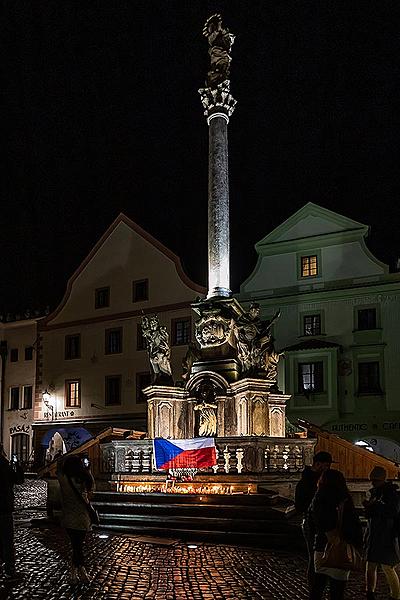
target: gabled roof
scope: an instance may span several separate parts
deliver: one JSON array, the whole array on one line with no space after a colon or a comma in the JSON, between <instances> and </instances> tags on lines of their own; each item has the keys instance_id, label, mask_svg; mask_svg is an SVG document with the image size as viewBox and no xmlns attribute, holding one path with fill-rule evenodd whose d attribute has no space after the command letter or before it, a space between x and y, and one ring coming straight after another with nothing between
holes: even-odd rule
<instances>
[{"instance_id":1,"label":"gabled roof","mask_svg":"<svg viewBox=\"0 0 400 600\"><path fill-rule=\"evenodd\" d=\"M198 293L202 294L206 294L206 289L192 281L186 274L183 269L180 258L158 240L121 212L98 241L67 282L67 288L63 298L57 308L44 319L42 323L44 326L55 318L60 312L66 304L71 293L72 287L74 282L110 236L122 222L156 248L175 264L176 271L184 284Z\"/></svg>"},{"instance_id":2,"label":"gabled roof","mask_svg":"<svg viewBox=\"0 0 400 600\"><path fill-rule=\"evenodd\" d=\"M332 234L349 234L359 238L363 238L368 234L369 228L368 226L311 202L309 202L301 208L261 240L255 246L258 253L266 246L273 244L286 243L297 240L329 235Z\"/></svg>"}]
</instances>

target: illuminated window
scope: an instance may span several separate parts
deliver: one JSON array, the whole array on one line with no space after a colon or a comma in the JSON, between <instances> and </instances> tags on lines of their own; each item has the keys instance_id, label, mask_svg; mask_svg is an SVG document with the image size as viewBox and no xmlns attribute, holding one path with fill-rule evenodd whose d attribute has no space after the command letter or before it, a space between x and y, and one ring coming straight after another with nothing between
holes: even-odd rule
<instances>
[{"instance_id":1,"label":"illuminated window","mask_svg":"<svg viewBox=\"0 0 400 600\"><path fill-rule=\"evenodd\" d=\"M133 302L140 302L148 300L149 295L148 292L148 279L133 281L133 288L132 286L133 297L132 295Z\"/></svg>"},{"instance_id":2,"label":"illuminated window","mask_svg":"<svg viewBox=\"0 0 400 600\"><path fill-rule=\"evenodd\" d=\"M319 313L315 315L308 315L304 316L304 321L303 336L313 336L321 334L321 317Z\"/></svg>"},{"instance_id":3,"label":"illuminated window","mask_svg":"<svg viewBox=\"0 0 400 600\"><path fill-rule=\"evenodd\" d=\"M311 256L301 256L301 277L310 277L318 275L318 263L316 254Z\"/></svg>"},{"instance_id":4,"label":"illuminated window","mask_svg":"<svg viewBox=\"0 0 400 600\"><path fill-rule=\"evenodd\" d=\"M80 334L70 335L65 336L65 358L67 360L80 358Z\"/></svg>"},{"instance_id":5,"label":"illuminated window","mask_svg":"<svg viewBox=\"0 0 400 600\"><path fill-rule=\"evenodd\" d=\"M365 309L358 309L358 330L367 330L376 329L376 308L369 308Z\"/></svg>"},{"instance_id":6,"label":"illuminated window","mask_svg":"<svg viewBox=\"0 0 400 600\"><path fill-rule=\"evenodd\" d=\"M373 393L381 393L379 363L377 360L372 362L363 362L358 364L358 392L362 394Z\"/></svg>"},{"instance_id":7,"label":"illuminated window","mask_svg":"<svg viewBox=\"0 0 400 600\"><path fill-rule=\"evenodd\" d=\"M191 321L190 317L183 319L176 319L172 320L172 345L183 345L188 344L191 340Z\"/></svg>"},{"instance_id":8,"label":"illuminated window","mask_svg":"<svg viewBox=\"0 0 400 600\"><path fill-rule=\"evenodd\" d=\"M23 389L23 409L28 410L32 408L32 393L33 389L32 386L24 386Z\"/></svg>"},{"instance_id":9,"label":"illuminated window","mask_svg":"<svg viewBox=\"0 0 400 600\"><path fill-rule=\"evenodd\" d=\"M136 403L145 403L146 399L142 391L151 384L151 376L150 372L136 373Z\"/></svg>"},{"instance_id":10,"label":"illuminated window","mask_svg":"<svg viewBox=\"0 0 400 600\"><path fill-rule=\"evenodd\" d=\"M320 360L319 362L301 363L298 366L298 389L299 393L316 392L323 392L323 364Z\"/></svg>"},{"instance_id":11,"label":"illuminated window","mask_svg":"<svg viewBox=\"0 0 400 600\"><path fill-rule=\"evenodd\" d=\"M114 375L112 376L105 376L105 405L109 406L110 405L121 405L121 375L116 376Z\"/></svg>"},{"instance_id":12,"label":"illuminated window","mask_svg":"<svg viewBox=\"0 0 400 600\"><path fill-rule=\"evenodd\" d=\"M65 403L66 407L77 408L81 406L80 384L80 380L65 380L65 391L66 399Z\"/></svg>"},{"instance_id":13,"label":"illuminated window","mask_svg":"<svg viewBox=\"0 0 400 600\"><path fill-rule=\"evenodd\" d=\"M122 328L117 328L113 329L106 330L105 335L105 354L115 354L122 353Z\"/></svg>"},{"instance_id":14,"label":"illuminated window","mask_svg":"<svg viewBox=\"0 0 400 600\"><path fill-rule=\"evenodd\" d=\"M20 395L20 391L19 387L11 387L10 390L10 410L18 410L19 408Z\"/></svg>"},{"instance_id":15,"label":"illuminated window","mask_svg":"<svg viewBox=\"0 0 400 600\"><path fill-rule=\"evenodd\" d=\"M107 307L109 307L110 303L110 289L109 287L105 287L103 288L99 288L95 290L95 308L97 309Z\"/></svg>"}]
</instances>

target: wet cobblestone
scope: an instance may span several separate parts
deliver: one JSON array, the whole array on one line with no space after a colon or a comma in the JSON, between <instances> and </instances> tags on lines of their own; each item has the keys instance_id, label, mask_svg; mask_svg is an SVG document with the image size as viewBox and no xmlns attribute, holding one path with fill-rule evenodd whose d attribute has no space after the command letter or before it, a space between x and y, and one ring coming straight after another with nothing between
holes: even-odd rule
<instances>
[{"instance_id":1,"label":"wet cobblestone","mask_svg":"<svg viewBox=\"0 0 400 600\"><path fill-rule=\"evenodd\" d=\"M122 535L111 535L103 540L97 533L90 534L87 546L88 571L92 581L89 585L72 587L68 582L69 548L64 532L60 529L40 530L27 527L26 516L45 514L41 509L45 504L45 488L41 482L30 481L17 489L16 534L17 558L18 570L23 573L23 580L16 585L5 587L0 577L0 599L37 600L75 599L142 600L306 600L308 596L305 579L306 562L304 557L285 552L278 552L227 545L198 543L197 548L188 548L187 543L178 542L174 545L162 546L150 544ZM347 598L364 598L362 577L358 575L349 584ZM381 591L377 599L382 600L389 596Z\"/></svg>"}]
</instances>

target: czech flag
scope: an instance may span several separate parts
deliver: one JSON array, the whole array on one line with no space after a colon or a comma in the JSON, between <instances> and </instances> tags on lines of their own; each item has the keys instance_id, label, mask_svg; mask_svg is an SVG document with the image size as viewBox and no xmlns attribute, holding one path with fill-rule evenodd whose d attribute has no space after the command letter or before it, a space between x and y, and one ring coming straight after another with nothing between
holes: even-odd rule
<instances>
[{"instance_id":1,"label":"czech flag","mask_svg":"<svg viewBox=\"0 0 400 600\"><path fill-rule=\"evenodd\" d=\"M162 438L157 438L153 440L155 462L157 470L164 470L182 468L189 468L198 469L211 467L216 464L216 451L214 439L209 437L200 437L202 438L169 440Z\"/></svg>"}]
</instances>

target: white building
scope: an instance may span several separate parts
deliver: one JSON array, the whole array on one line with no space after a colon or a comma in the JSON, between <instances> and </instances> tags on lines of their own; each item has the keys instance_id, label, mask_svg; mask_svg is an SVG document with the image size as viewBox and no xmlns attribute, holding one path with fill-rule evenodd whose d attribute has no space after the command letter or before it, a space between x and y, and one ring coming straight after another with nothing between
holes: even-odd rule
<instances>
[{"instance_id":1,"label":"white building","mask_svg":"<svg viewBox=\"0 0 400 600\"><path fill-rule=\"evenodd\" d=\"M32 455L32 437L33 401L35 385L36 367L37 319L25 318L0 324L0 353L1 357L0 392L0 424L4 448L9 458L15 455L25 465L30 462Z\"/></svg>"},{"instance_id":2,"label":"white building","mask_svg":"<svg viewBox=\"0 0 400 600\"><path fill-rule=\"evenodd\" d=\"M278 308L282 314L274 327L277 349L285 351L285 359L280 364L280 388L293 395L287 412L292 419L304 418L352 440L366 442L379 452L400 461L400 378L399 371L400 329L400 273L389 273L388 267L372 255L365 242L369 230L367 226L309 202L257 244L258 262L252 274L241 286L240 299L244 301L252 299L260 303L265 318L271 317Z\"/></svg>"},{"instance_id":3,"label":"white building","mask_svg":"<svg viewBox=\"0 0 400 600\"><path fill-rule=\"evenodd\" d=\"M34 409L35 454L37 465L44 462L46 451L49 458L60 450L68 450L90 434L96 434L110 425L146 431L146 403L141 391L151 380L149 361L142 339L140 325L142 314L156 313L161 323L168 328L172 350L171 362L174 380L179 382L182 372L181 363L192 335L192 321L190 304L198 294L204 295L206 290L192 282L183 271L178 257L121 213L69 280L64 298L54 312L40 323L38 350L38 370Z\"/></svg>"}]
</instances>

